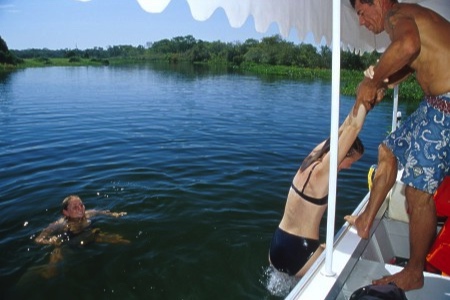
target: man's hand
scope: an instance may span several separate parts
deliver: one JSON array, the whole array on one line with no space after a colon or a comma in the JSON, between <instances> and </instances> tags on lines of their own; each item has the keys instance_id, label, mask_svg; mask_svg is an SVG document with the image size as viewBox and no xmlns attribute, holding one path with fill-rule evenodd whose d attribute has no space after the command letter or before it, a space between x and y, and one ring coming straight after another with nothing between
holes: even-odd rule
<instances>
[{"instance_id":1,"label":"man's hand","mask_svg":"<svg viewBox=\"0 0 450 300\"><path fill-rule=\"evenodd\" d=\"M367 112L368 112L374 107L377 102L378 98L382 95L378 90L373 84L371 78L365 77L358 86L357 90L356 103L353 109L353 116L355 117L357 114L359 106L362 105L364 106Z\"/></svg>"},{"instance_id":2,"label":"man's hand","mask_svg":"<svg viewBox=\"0 0 450 300\"><path fill-rule=\"evenodd\" d=\"M372 65L368 67L364 72L365 77L372 79L373 79L375 73L374 68L376 67ZM381 88L377 90L377 94L376 103L377 105L384 97L386 88ZM383 83L389 84L389 79L387 78L383 80ZM378 59L377 62L378 64Z\"/></svg>"},{"instance_id":3,"label":"man's hand","mask_svg":"<svg viewBox=\"0 0 450 300\"><path fill-rule=\"evenodd\" d=\"M383 80L383 87L377 88L372 80L374 76L375 72L375 66L371 65L364 72L365 77L358 86L357 91L356 105L354 107L353 112L353 116L356 116L357 112L356 108L361 104L365 107L368 112L377 104L384 98L385 92L386 87L390 79L387 78Z\"/></svg>"},{"instance_id":4,"label":"man's hand","mask_svg":"<svg viewBox=\"0 0 450 300\"><path fill-rule=\"evenodd\" d=\"M377 104L384 98L385 94L385 88L381 88L377 90L377 96L375 104Z\"/></svg>"}]
</instances>

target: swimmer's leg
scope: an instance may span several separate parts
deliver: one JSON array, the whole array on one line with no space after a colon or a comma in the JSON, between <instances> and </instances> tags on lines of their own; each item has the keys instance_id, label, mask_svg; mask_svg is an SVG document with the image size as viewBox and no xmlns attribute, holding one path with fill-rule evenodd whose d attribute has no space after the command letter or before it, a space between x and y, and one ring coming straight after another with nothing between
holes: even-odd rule
<instances>
[{"instance_id":1,"label":"swimmer's leg","mask_svg":"<svg viewBox=\"0 0 450 300\"><path fill-rule=\"evenodd\" d=\"M55 249L51 252L50 257L49 263L47 265L43 266L43 268L40 272L41 276L47 279L49 279L56 276L58 272L57 271L58 263L62 261L63 257L62 252L60 247L55 247Z\"/></svg>"},{"instance_id":2,"label":"swimmer's leg","mask_svg":"<svg viewBox=\"0 0 450 300\"><path fill-rule=\"evenodd\" d=\"M122 244L126 244L130 243L130 241L126 239L124 239L121 235L117 234L109 234L100 232L96 235L95 240L96 242L101 243L105 243Z\"/></svg>"}]
</instances>

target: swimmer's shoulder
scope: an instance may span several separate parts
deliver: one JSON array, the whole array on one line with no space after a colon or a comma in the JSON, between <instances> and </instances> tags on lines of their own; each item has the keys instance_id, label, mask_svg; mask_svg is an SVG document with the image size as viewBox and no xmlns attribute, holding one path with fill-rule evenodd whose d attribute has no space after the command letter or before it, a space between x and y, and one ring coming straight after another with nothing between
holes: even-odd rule
<instances>
[{"instance_id":1,"label":"swimmer's shoulder","mask_svg":"<svg viewBox=\"0 0 450 300\"><path fill-rule=\"evenodd\" d=\"M67 221L65 217L63 217L54 222L49 225L48 229L51 229L53 231L58 231L62 230L66 227L67 223Z\"/></svg>"}]
</instances>

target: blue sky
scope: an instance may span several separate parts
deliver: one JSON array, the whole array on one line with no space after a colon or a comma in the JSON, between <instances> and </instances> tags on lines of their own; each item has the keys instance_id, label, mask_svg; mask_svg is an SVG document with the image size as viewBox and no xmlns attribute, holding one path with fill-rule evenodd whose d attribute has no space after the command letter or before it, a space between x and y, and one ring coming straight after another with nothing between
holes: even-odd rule
<instances>
[{"instance_id":1,"label":"blue sky","mask_svg":"<svg viewBox=\"0 0 450 300\"><path fill-rule=\"evenodd\" d=\"M10 49L44 48L53 49L77 48L82 49L120 45L145 46L147 43L178 36L192 35L197 39L208 41L220 40L226 42L244 41L249 38L261 39L278 33L278 25L272 24L266 33L258 33L254 28L253 18L249 17L242 28L234 28L230 26L223 10L219 8L208 21L199 22L192 18L187 1L183 0L173 0L161 14L153 14L145 12L140 6L136 0L93 0L89 1L71 0L0 0L0 35L6 42ZM301 43L296 37L295 31L291 33L286 39L295 43Z\"/></svg>"}]
</instances>

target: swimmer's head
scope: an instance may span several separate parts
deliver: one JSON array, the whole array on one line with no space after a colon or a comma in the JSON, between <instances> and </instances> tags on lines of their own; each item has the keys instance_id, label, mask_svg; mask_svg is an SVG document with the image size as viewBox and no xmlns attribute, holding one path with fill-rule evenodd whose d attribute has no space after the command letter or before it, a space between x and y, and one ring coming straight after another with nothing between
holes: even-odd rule
<instances>
[{"instance_id":1,"label":"swimmer's head","mask_svg":"<svg viewBox=\"0 0 450 300\"><path fill-rule=\"evenodd\" d=\"M345 157L338 167L339 170L346 169L350 168L352 164L361 158L364 153L364 147L361 140L357 137L348 151ZM324 156L330 151L330 138L328 138L323 144L322 148L307 157L303 162L300 168L303 172L307 168L313 163L317 161L321 161Z\"/></svg>"},{"instance_id":2,"label":"swimmer's head","mask_svg":"<svg viewBox=\"0 0 450 300\"><path fill-rule=\"evenodd\" d=\"M80 197L76 195L70 195L63 200L62 205L62 212L64 216L70 219L77 219L85 217L85 207Z\"/></svg>"},{"instance_id":3,"label":"swimmer's head","mask_svg":"<svg viewBox=\"0 0 450 300\"><path fill-rule=\"evenodd\" d=\"M345 157L338 167L339 170L351 168L352 164L359 160L362 156L364 153L364 147L360 139L357 137L356 139L347 153Z\"/></svg>"}]
</instances>

